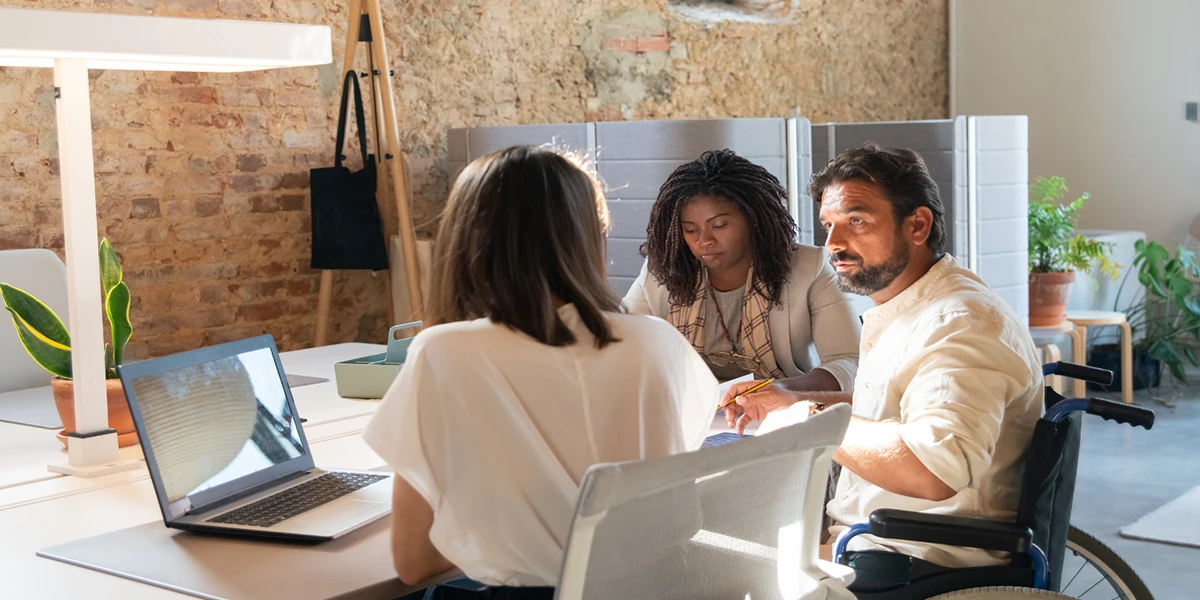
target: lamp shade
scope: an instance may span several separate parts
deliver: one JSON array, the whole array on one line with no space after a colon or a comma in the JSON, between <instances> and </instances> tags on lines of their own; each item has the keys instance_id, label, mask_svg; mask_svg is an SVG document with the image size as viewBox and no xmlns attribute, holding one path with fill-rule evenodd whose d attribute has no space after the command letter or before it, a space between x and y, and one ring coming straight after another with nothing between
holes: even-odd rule
<instances>
[{"instance_id":1,"label":"lamp shade","mask_svg":"<svg viewBox=\"0 0 1200 600\"><path fill-rule=\"evenodd\" d=\"M229 72L327 64L332 61L331 33L327 26L301 25L248 21L196 19L28 9L0 8L0 66L53 67L55 59L83 59L89 69L107 69L161 71Z\"/></svg>"}]
</instances>

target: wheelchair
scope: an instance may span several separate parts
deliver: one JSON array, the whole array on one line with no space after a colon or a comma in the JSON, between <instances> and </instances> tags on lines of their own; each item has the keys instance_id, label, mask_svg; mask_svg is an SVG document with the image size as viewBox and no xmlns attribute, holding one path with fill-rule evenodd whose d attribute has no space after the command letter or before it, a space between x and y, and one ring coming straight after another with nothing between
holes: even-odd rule
<instances>
[{"instance_id":1,"label":"wheelchair","mask_svg":"<svg viewBox=\"0 0 1200 600\"><path fill-rule=\"evenodd\" d=\"M1045 393L1046 412L1036 425L1026 461L1015 522L1006 522L888 509L874 510L867 523L852 525L836 542L833 561L855 568L856 578L850 589L858 600L915 600L928 599L995 600L1033 598L1118 598L1126 600L1152 600L1152 595L1128 564L1102 542L1069 524L1078 461L1082 412L1148 430L1153 426L1154 413L1147 409L1095 398L1066 399L1048 386ZM861 533L880 538L968 547L1012 553L1009 565L963 568L947 568L898 553L877 550L847 551L848 541ZM1112 384L1113 372L1059 361L1042 366L1044 376L1057 375L1105 385Z\"/></svg>"}]
</instances>

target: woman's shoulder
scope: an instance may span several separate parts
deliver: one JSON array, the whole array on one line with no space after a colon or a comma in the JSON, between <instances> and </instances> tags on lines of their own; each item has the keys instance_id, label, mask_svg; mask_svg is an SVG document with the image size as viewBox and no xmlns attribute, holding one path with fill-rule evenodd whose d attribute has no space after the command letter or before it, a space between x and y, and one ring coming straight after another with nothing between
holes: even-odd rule
<instances>
[{"instance_id":1,"label":"woman's shoulder","mask_svg":"<svg viewBox=\"0 0 1200 600\"><path fill-rule=\"evenodd\" d=\"M418 333L409 351L465 353L476 352L496 344L510 344L516 342L534 342L531 338L505 325L483 318L474 320L443 324L430 327ZM651 316L616 312L605 312L605 316L613 326L614 333L619 339L635 341L640 344L651 343L655 340L670 340L675 336L679 336L677 330L663 319ZM569 313L561 315L570 325L579 318Z\"/></svg>"},{"instance_id":2,"label":"woman's shoulder","mask_svg":"<svg viewBox=\"0 0 1200 600\"><path fill-rule=\"evenodd\" d=\"M829 271L826 275L833 274L828 264L827 257L822 247L805 244L795 244L792 249L791 268L788 279L788 284L796 290L806 289L823 276L823 271Z\"/></svg>"},{"instance_id":3,"label":"woman's shoulder","mask_svg":"<svg viewBox=\"0 0 1200 600\"><path fill-rule=\"evenodd\" d=\"M414 339L409 349L410 354L420 351L429 352L457 352L477 347L491 339L507 339L517 335L512 329L499 323L495 323L486 318L471 320L448 323L431 326L422 330Z\"/></svg>"},{"instance_id":4,"label":"woman's shoulder","mask_svg":"<svg viewBox=\"0 0 1200 600\"><path fill-rule=\"evenodd\" d=\"M655 316L621 313L609 313L609 319L613 326L614 334L621 342L609 346L625 356L632 351L643 358L638 360L660 361L665 364L674 364L681 360L684 355L692 351L692 346L676 328L664 319Z\"/></svg>"},{"instance_id":5,"label":"woman's shoulder","mask_svg":"<svg viewBox=\"0 0 1200 600\"><path fill-rule=\"evenodd\" d=\"M610 320L614 325L620 337L632 337L645 340L668 337L678 335L678 331L666 321L661 318L653 316L628 313L607 313Z\"/></svg>"},{"instance_id":6,"label":"woman's shoulder","mask_svg":"<svg viewBox=\"0 0 1200 600\"><path fill-rule=\"evenodd\" d=\"M665 315L669 307L669 293L666 287L649 271L648 262L644 261L639 275L630 289L625 294L624 303L629 310L639 313L647 313L659 316Z\"/></svg>"},{"instance_id":7,"label":"woman's shoulder","mask_svg":"<svg viewBox=\"0 0 1200 600\"><path fill-rule=\"evenodd\" d=\"M826 261L824 248L807 244L802 244L798 243L793 245L791 259L791 265L793 273L800 271L806 271L814 273L820 270Z\"/></svg>"}]
</instances>

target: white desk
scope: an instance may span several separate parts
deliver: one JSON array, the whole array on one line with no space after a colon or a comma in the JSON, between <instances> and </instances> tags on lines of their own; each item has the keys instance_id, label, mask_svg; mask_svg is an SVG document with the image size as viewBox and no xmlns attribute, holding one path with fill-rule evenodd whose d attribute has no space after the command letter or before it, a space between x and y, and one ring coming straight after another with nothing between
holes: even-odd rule
<instances>
[{"instance_id":1,"label":"white desk","mask_svg":"<svg viewBox=\"0 0 1200 600\"><path fill-rule=\"evenodd\" d=\"M290 374L327 378L327 382L299 387L292 391L299 414L307 420L305 427L306 432L318 425L372 414L378 405L378 401L343 399L336 394L333 363L385 351L385 345L348 343L281 353L281 358L285 371ZM46 470L46 464L62 459L66 453L62 444L55 436L56 431L0 422L0 490L64 476ZM122 458L141 458L141 447L134 446L120 449ZM144 476L145 471L133 471Z\"/></svg>"},{"instance_id":2,"label":"white desk","mask_svg":"<svg viewBox=\"0 0 1200 600\"><path fill-rule=\"evenodd\" d=\"M154 598L187 598L181 594L36 556L35 552L41 548L152 521L161 522L161 514L145 468L92 479L59 476L45 471L45 463L60 457L64 450L51 430L4 424L0 426L0 534L0 587L5 598L53 598L82 596L131 600ZM307 420L304 427L317 465L370 470L384 464L359 437L379 402L338 398L336 391L333 363L383 351L383 346L353 343L280 353L286 373L326 378L330 381L301 387L292 390L299 414ZM140 457L140 448L134 447L121 450ZM380 560L390 562L390 556L381 556Z\"/></svg>"},{"instance_id":3,"label":"white desk","mask_svg":"<svg viewBox=\"0 0 1200 600\"><path fill-rule=\"evenodd\" d=\"M70 597L119 598L123 600L184 599L190 596L37 556L36 550L145 523L161 522L161 514L145 468L92 479L51 476L0 489L0 588L4 598L66 598ZM372 401L350 400L337 397L332 363L381 351L380 345L346 344L281 354L287 373L330 378L328 382L300 387L292 391L301 415L308 420L304 427L318 466L373 470L384 463L361 439L361 433L379 403ZM52 431L11 425L23 435L19 441L0 439L0 453L7 447L29 445L22 454L26 470L45 472L45 443L56 453L63 452ZM728 431L723 416L715 415L710 433ZM306 577L321 577L321 572L296 573L291 585L302 585ZM383 554L377 559L390 565L391 557ZM330 561L329 569L337 569L336 561Z\"/></svg>"},{"instance_id":4,"label":"white desk","mask_svg":"<svg viewBox=\"0 0 1200 600\"><path fill-rule=\"evenodd\" d=\"M181 594L36 556L35 552L41 548L148 522L162 520L153 489L143 470L113 475L93 480L66 478L34 483L0 492L0 585L5 598L62 598L75 597L139 599L188 598ZM363 442L359 434L369 419L360 417L312 427L310 438L314 458L318 465L359 469L377 468L384 463ZM19 495L27 495L35 487L37 501L13 504ZM71 482L99 483L83 491L72 491ZM318 577L319 573L296 573L296 582L302 582L304 577ZM378 558L390 565L390 555ZM328 568L337 568L334 560Z\"/></svg>"}]
</instances>

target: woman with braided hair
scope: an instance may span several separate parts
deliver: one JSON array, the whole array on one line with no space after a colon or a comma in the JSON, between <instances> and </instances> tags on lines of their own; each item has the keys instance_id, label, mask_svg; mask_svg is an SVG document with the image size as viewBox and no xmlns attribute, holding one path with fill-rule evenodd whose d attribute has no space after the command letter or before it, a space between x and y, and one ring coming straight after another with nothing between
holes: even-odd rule
<instances>
[{"instance_id":1,"label":"woman with braided hair","mask_svg":"<svg viewBox=\"0 0 1200 600\"><path fill-rule=\"evenodd\" d=\"M676 169L665 181L653 206L642 253L648 260L623 301L631 313L647 314L666 319L684 335L721 381L753 373L756 379L777 378L790 389L818 391L851 391L857 368L859 326L846 299L836 287L835 276L821 248L796 243L796 225L786 209L787 192L772 173L729 150L710 151Z\"/></svg>"}]
</instances>

